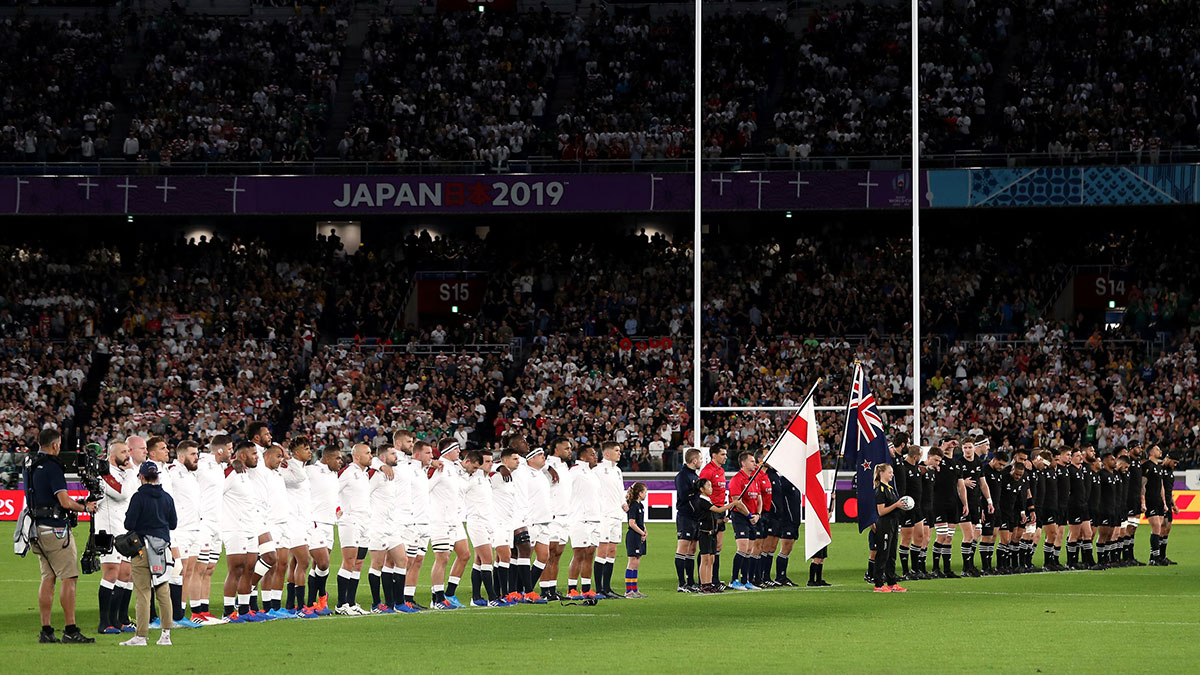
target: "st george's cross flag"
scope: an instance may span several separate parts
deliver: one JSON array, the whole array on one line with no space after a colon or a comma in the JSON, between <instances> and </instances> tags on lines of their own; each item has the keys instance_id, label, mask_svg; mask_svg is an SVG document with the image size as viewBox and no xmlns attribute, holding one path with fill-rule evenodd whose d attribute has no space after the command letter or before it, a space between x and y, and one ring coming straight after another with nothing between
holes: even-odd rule
<instances>
[{"instance_id":1,"label":"st george's cross flag","mask_svg":"<svg viewBox=\"0 0 1200 675\"><path fill-rule=\"evenodd\" d=\"M874 494L874 470L878 464L891 464L891 456L876 402L869 389L862 365L857 363L849 403L843 444L842 467L855 470L858 520L860 532L869 528L878 518Z\"/></svg>"},{"instance_id":2,"label":"st george's cross flag","mask_svg":"<svg viewBox=\"0 0 1200 675\"><path fill-rule=\"evenodd\" d=\"M809 397L798 414L794 416L776 445L769 459L770 466L797 487L802 496L804 514L806 559L810 559L832 541L828 508L828 494L821 482L822 468L813 400Z\"/></svg>"}]
</instances>

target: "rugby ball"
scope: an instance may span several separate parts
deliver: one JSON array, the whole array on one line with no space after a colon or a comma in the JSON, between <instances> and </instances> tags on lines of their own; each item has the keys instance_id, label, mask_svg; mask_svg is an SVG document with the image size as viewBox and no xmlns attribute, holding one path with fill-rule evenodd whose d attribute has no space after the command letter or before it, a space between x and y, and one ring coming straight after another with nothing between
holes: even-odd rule
<instances>
[{"instance_id":1,"label":"rugby ball","mask_svg":"<svg viewBox=\"0 0 1200 675\"><path fill-rule=\"evenodd\" d=\"M915 501L912 497L908 496L902 496L899 501L901 509L907 511L913 509L915 505Z\"/></svg>"}]
</instances>

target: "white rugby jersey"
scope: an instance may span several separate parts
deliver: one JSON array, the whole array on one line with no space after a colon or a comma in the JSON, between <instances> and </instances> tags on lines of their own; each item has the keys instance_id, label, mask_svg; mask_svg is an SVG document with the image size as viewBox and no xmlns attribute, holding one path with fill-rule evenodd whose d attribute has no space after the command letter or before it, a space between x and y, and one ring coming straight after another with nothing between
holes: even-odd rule
<instances>
[{"instance_id":1,"label":"white rugby jersey","mask_svg":"<svg viewBox=\"0 0 1200 675\"><path fill-rule=\"evenodd\" d=\"M322 524L333 524L337 523L338 493L338 476L323 463L318 463L304 467L308 477L309 490L311 499L311 518L314 522Z\"/></svg>"},{"instance_id":2,"label":"white rugby jersey","mask_svg":"<svg viewBox=\"0 0 1200 675\"><path fill-rule=\"evenodd\" d=\"M172 494L177 518L177 530L182 531L200 530L200 490L196 472L190 471L181 462L177 460L168 466L168 472L171 476L173 490Z\"/></svg>"},{"instance_id":3,"label":"white rugby jersey","mask_svg":"<svg viewBox=\"0 0 1200 675\"><path fill-rule=\"evenodd\" d=\"M96 512L93 517L98 531L102 531L115 535L125 534L124 522L129 500L139 485L136 481L131 485L126 482L126 471L110 465L109 474L103 477L102 483L104 498L98 503Z\"/></svg>"},{"instance_id":4,"label":"white rugby jersey","mask_svg":"<svg viewBox=\"0 0 1200 675\"><path fill-rule=\"evenodd\" d=\"M625 501L625 490L621 471L616 464L607 460L602 460L597 466L594 472L599 480L601 513L603 517L622 520L626 520L626 514L622 506Z\"/></svg>"},{"instance_id":5,"label":"white rugby jersey","mask_svg":"<svg viewBox=\"0 0 1200 675\"><path fill-rule=\"evenodd\" d=\"M274 470L265 469L265 479L268 490L265 501L266 507L266 522L276 525L288 523L292 512L290 501L284 477L278 468Z\"/></svg>"},{"instance_id":6,"label":"white rugby jersey","mask_svg":"<svg viewBox=\"0 0 1200 675\"><path fill-rule=\"evenodd\" d=\"M512 473L513 477L514 493L513 519L514 527L526 526L531 523L530 516L530 503L526 483L519 476L523 470L529 470L523 458L519 458L519 465Z\"/></svg>"},{"instance_id":7,"label":"white rugby jersey","mask_svg":"<svg viewBox=\"0 0 1200 675\"><path fill-rule=\"evenodd\" d=\"M304 463L294 458L289 460L285 459L280 466L279 471L284 480L289 510L289 519L294 522L301 523L309 523L313 521L310 482L309 474Z\"/></svg>"},{"instance_id":8,"label":"white rugby jersey","mask_svg":"<svg viewBox=\"0 0 1200 675\"><path fill-rule=\"evenodd\" d=\"M492 484L485 471L479 469L466 477L463 493L463 501L466 520L475 520L494 524L496 520L496 508L492 492ZM491 542L482 542L484 546Z\"/></svg>"},{"instance_id":9,"label":"white rugby jersey","mask_svg":"<svg viewBox=\"0 0 1200 675\"><path fill-rule=\"evenodd\" d=\"M540 524L549 523L553 518L553 512L550 499L550 483L547 475L526 465L519 466L513 477L520 481L528 504L528 524Z\"/></svg>"},{"instance_id":10,"label":"white rugby jersey","mask_svg":"<svg viewBox=\"0 0 1200 675\"><path fill-rule=\"evenodd\" d=\"M396 494L396 499L393 514L396 523L405 526L415 523L413 519L413 501L412 493L415 476L412 466L415 462L404 453L400 453L398 463L394 470L394 479Z\"/></svg>"},{"instance_id":11,"label":"white rugby jersey","mask_svg":"<svg viewBox=\"0 0 1200 675\"><path fill-rule=\"evenodd\" d=\"M222 491L224 479L223 468L216 460L214 455L210 453L200 453L196 475L200 499L203 505L200 509L200 519L203 526L210 527L213 532L221 530L221 516L223 509Z\"/></svg>"},{"instance_id":12,"label":"white rugby jersey","mask_svg":"<svg viewBox=\"0 0 1200 675\"><path fill-rule=\"evenodd\" d=\"M500 472L493 472L490 478L495 514L494 521L498 527L508 527L514 522L517 488L515 479L506 482Z\"/></svg>"},{"instance_id":13,"label":"white rugby jersey","mask_svg":"<svg viewBox=\"0 0 1200 675\"><path fill-rule=\"evenodd\" d=\"M441 468L433 472L428 481L430 512L430 522L440 524L447 524L462 521L458 514L461 508L462 490L463 485L459 475L460 471L455 464L445 461Z\"/></svg>"},{"instance_id":14,"label":"white rugby jersey","mask_svg":"<svg viewBox=\"0 0 1200 675\"><path fill-rule=\"evenodd\" d=\"M394 478L390 479L380 468L371 468L367 470L370 500L370 517L371 522L390 524L394 517L400 496L399 485L400 476L399 465L393 468Z\"/></svg>"},{"instance_id":15,"label":"white rugby jersey","mask_svg":"<svg viewBox=\"0 0 1200 675\"><path fill-rule=\"evenodd\" d=\"M221 524L221 531L230 533L239 532L246 534L260 534L257 532L243 532L256 522L251 516L256 513L258 499L255 484L248 471L239 473L232 466L226 465L224 469L223 494L223 510Z\"/></svg>"},{"instance_id":16,"label":"white rugby jersey","mask_svg":"<svg viewBox=\"0 0 1200 675\"><path fill-rule=\"evenodd\" d=\"M409 524L426 524L430 523L431 514L430 483L426 468L418 461L409 461L408 467L410 478L408 487L410 488L410 511L409 516L411 520Z\"/></svg>"},{"instance_id":17,"label":"white rugby jersey","mask_svg":"<svg viewBox=\"0 0 1200 675\"><path fill-rule=\"evenodd\" d=\"M600 480L596 472L585 463L581 461L574 464L570 471L572 475L572 493L571 508L569 516L573 522L598 522L601 517L602 509Z\"/></svg>"},{"instance_id":18,"label":"white rugby jersey","mask_svg":"<svg viewBox=\"0 0 1200 675\"><path fill-rule=\"evenodd\" d=\"M353 524L365 524L369 516L369 492L368 477L365 469L352 462L340 470L338 478L338 503L341 510L340 523Z\"/></svg>"},{"instance_id":19,"label":"white rugby jersey","mask_svg":"<svg viewBox=\"0 0 1200 675\"><path fill-rule=\"evenodd\" d=\"M552 511L555 517L564 519L568 517L571 510L572 482L572 476L567 465L561 458L550 456L542 470L550 483L549 491ZM558 481L554 482L549 473L550 468L554 469L558 477Z\"/></svg>"}]
</instances>

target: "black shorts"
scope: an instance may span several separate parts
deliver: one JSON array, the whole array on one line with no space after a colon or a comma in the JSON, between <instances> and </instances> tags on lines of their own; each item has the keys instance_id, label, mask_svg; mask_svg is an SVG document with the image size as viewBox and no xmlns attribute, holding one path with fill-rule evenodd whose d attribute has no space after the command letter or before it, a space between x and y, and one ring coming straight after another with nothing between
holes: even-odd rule
<instances>
[{"instance_id":1,"label":"black shorts","mask_svg":"<svg viewBox=\"0 0 1200 675\"><path fill-rule=\"evenodd\" d=\"M876 530L868 530L868 540L869 550L873 551L877 551L877 545Z\"/></svg>"},{"instance_id":2,"label":"black shorts","mask_svg":"<svg viewBox=\"0 0 1200 675\"><path fill-rule=\"evenodd\" d=\"M1127 511L1127 517L1136 519L1140 519L1142 512L1139 504L1135 506L1131 506Z\"/></svg>"},{"instance_id":3,"label":"black shorts","mask_svg":"<svg viewBox=\"0 0 1200 675\"><path fill-rule=\"evenodd\" d=\"M774 537L778 537L779 523L775 516L771 514L763 514L757 525L760 532L760 538Z\"/></svg>"},{"instance_id":4,"label":"black shorts","mask_svg":"<svg viewBox=\"0 0 1200 675\"><path fill-rule=\"evenodd\" d=\"M949 524L953 525L959 523L961 516L961 507L954 505L939 505L935 507L935 513L934 524Z\"/></svg>"},{"instance_id":5,"label":"black shorts","mask_svg":"<svg viewBox=\"0 0 1200 675\"><path fill-rule=\"evenodd\" d=\"M1148 518L1153 517L1163 517L1167 510L1163 505L1153 504L1148 504L1144 515Z\"/></svg>"},{"instance_id":6,"label":"black shorts","mask_svg":"<svg viewBox=\"0 0 1200 675\"><path fill-rule=\"evenodd\" d=\"M692 520L687 518L677 517L676 521L677 537L678 541L698 541L698 525Z\"/></svg>"},{"instance_id":7,"label":"black shorts","mask_svg":"<svg viewBox=\"0 0 1200 675\"><path fill-rule=\"evenodd\" d=\"M631 532L627 534L625 541L627 557L640 557L646 555L647 549L646 540L642 539L641 535Z\"/></svg>"},{"instance_id":8,"label":"black shorts","mask_svg":"<svg viewBox=\"0 0 1200 675\"><path fill-rule=\"evenodd\" d=\"M785 520L782 520L777 523L776 536L784 540L794 540L798 539L799 525Z\"/></svg>"},{"instance_id":9,"label":"black shorts","mask_svg":"<svg viewBox=\"0 0 1200 675\"><path fill-rule=\"evenodd\" d=\"M745 515L738 513L734 513L731 517L732 528L735 535L735 539L746 539L750 540L757 539L757 528L750 523L750 519Z\"/></svg>"},{"instance_id":10,"label":"black shorts","mask_svg":"<svg viewBox=\"0 0 1200 675\"><path fill-rule=\"evenodd\" d=\"M979 507L975 506L969 506L967 515L962 517L960 509L958 520L959 523L969 523L973 524L981 522L981 511Z\"/></svg>"},{"instance_id":11,"label":"black shorts","mask_svg":"<svg viewBox=\"0 0 1200 675\"><path fill-rule=\"evenodd\" d=\"M1173 522L1174 513L1172 509L1168 508L1165 511L1164 517L1167 522Z\"/></svg>"},{"instance_id":12,"label":"black shorts","mask_svg":"<svg viewBox=\"0 0 1200 675\"><path fill-rule=\"evenodd\" d=\"M1072 506L1069 510L1068 515L1068 522L1072 525L1079 525L1086 521L1090 521L1090 516L1087 507Z\"/></svg>"},{"instance_id":13,"label":"black shorts","mask_svg":"<svg viewBox=\"0 0 1200 675\"><path fill-rule=\"evenodd\" d=\"M1049 525L1059 525L1060 517L1057 509L1048 509L1045 511L1038 511L1039 518L1039 522L1042 526Z\"/></svg>"},{"instance_id":14,"label":"black shorts","mask_svg":"<svg viewBox=\"0 0 1200 675\"><path fill-rule=\"evenodd\" d=\"M713 533L712 534L700 533L699 540L698 551L700 555L715 555L717 552L717 534Z\"/></svg>"},{"instance_id":15,"label":"black shorts","mask_svg":"<svg viewBox=\"0 0 1200 675\"><path fill-rule=\"evenodd\" d=\"M824 559L828 557L828 546L821 549L815 554L811 557L818 559Z\"/></svg>"},{"instance_id":16,"label":"black shorts","mask_svg":"<svg viewBox=\"0 0 1200 675\"><path fill-rule=\"evenodd\" d=\"M901 528L910 528L924 523L924 515L922 509L919 507L915 507L911 510L906 512L902 515Z\"/></svg>"},{"instance_id":17,"label":"black shorts","mask_svg":"<svg viewBox=\"0 0 1200 675\"><path fill-rule=\"evenodd\" d=\"M725 532L726 528L726 523L724 519L718 520L718 525L717 532L721 533Z\"/></svg>"}]
</instances>

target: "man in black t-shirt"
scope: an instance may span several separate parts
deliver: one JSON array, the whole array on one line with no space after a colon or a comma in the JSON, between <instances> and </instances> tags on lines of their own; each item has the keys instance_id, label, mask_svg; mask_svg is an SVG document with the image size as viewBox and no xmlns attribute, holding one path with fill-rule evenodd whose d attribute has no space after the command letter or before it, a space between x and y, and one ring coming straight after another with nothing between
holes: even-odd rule
<instances>
[{"instance_id":1,"label":"man in black t-shirt","mask_svg":"<svg viewBox=\"0 0 1200 675\"><path fill-rule=\"evenodd\" d=\"M959 578L951 569L952 542L955 527L968 512L966 487L958 460L952 456L958 442L952 439L942 443L940 448L931 449L930 455L936 450L942 458L934 479L934 492L935 528L937 536L934 545L934 568L932 573L935 578Z\"/></svg>"},{"instance_id":2,"label":"man in black t-shirt","mask_svg":"<svg viewBox=\"0 0 1200 675\"><path fill-rule=\"evenodd\" d=\"M78 629L75 616L76 588L79 572L79 556L68 518L68 512L95 513L97 502L80 503L70 498L64 470L58 458L61 447L61 435L56 429L44 429L38 434L39 450L25 476L30 496L28 508L36 526L37 540L30 542L30 547L39 559L41 574L38 602L42 627L39 643L59 643L50 624L55 584L61 580L59 599L66 623L61 643L94 643L94 638L85 637Z\"/></svg>"},{"instance_id":3,"label":"man in black t-shirt","mask_svg":"<svg viewBox=\"0 0 1200 675\"><path fill-rule=\"evenodd\" d=\"M1166 507L1166 501L1163 478L1164 476L1161 464L1162 451L1156 444L1147 451L1148 458L1141 467L1143 489L1142 494L1142 508L1151 527L1151 551L1149 564L1153 566L1166 565L1162 562L1161 543L1162 528Z\"/></svg>"},{"instance_id":4,"label":"man in black t-shirt","mask_svg":"<svg viewBox=\"0 0 1200 675\"><path fill-rule=\"evenodd\" d=\"M910 545L910 556L915 552L918 557L916 564L921 579L930 579L934 577L929 572L926 564L928 549L932 540L935 513L934 498L934 487L938 466L942 458L941 456L935 457L930 456L926 457L921 466L922 484L922 501L920 505L923 518L922 524L914 527L914 544Z\"/></svg>"}]
</instances>

